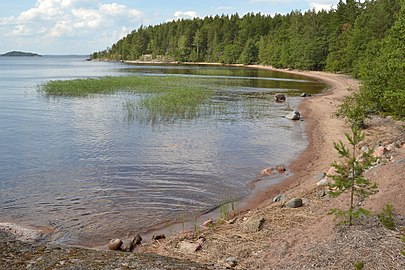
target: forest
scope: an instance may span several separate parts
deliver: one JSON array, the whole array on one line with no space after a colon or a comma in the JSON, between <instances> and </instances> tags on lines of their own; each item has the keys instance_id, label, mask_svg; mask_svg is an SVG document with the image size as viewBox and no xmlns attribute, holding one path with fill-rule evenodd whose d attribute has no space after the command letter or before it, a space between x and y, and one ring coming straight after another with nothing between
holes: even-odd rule
<instances>
[{"instance_id":1,"label":"forest","mask_svg":"<svg viewBox=\"0 0 405 270\"><path fill-rule=\"evenodd\" d=\"M354 118L363 118L367 113L374 112L405 119L405 0L369 0L361 3L353 0L340 0L335 9L321 11L309 10L304 12L296 10L284 15L278 14L273 16L260 14L249 13L241 17L237 14L209 16L204 18L184 19L153 26L142 26L103 51L95 52L91 55L91 59L128 60L145 60L187 62L206 62L228 64L259 64L282 68L336 72L350 74L363 82L362 90L346 100L346 114L352 114Z\"/></svg>"}]
</instances>

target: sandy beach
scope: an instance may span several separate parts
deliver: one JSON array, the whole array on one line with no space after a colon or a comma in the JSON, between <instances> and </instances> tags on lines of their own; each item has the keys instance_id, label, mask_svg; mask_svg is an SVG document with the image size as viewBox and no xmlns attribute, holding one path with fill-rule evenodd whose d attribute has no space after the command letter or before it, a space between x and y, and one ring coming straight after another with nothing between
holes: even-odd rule
<instances>
[{"instance_id":1,"label":"sandy beach","mask_svg":"<svg viewBox=\"0 0 405 270\"><path fill-rule=\"evenodd\" d=\"M360 82L347 75L322 72L281 70L263 66L248 66L255 68L262 68L307 76L324 82L329 86L324 93L305 99L300 105L299 110L305 122L309 143L307 149L288 168L294 174L282 182L267 189L257 191L249 199L246 209L241 209L234 219L198 232L199 237L204 240L200 250L193 252L183 247L196 242L195 234L181 233L162 242L148 244L141 247L139 251L156 253L162 255L189 259L197 262L230 266L229 260L235 260L235 269L301 269L306 267L310 269L351 269L357 260L366 260L371 269L398 269L405 266L405 258L400 255L401 242L383 227L374 216L350 229L338 227L335 219L326 213L333 207L347 207L347 194L334 198L318 196L322 189L315 185L330 168L332 162L339 159L332 143L341 140L345 141L345 133L350 130L349 124L335 116L336 109L344 97L359 88ZM371 147L382 145L386 147L396 141L398 146L383 157L389 159L367 173L371 180L376 181L379 187L379 192L362 203L364 207L377 214L388 202L394 205L395 213L400 216L405 214L405 200L404 169L401 163L405 157L403 123L389 118L372 117L365 132L367 145ZM281 203L272 201L273 197L282 193L289 198L302 198L305 206L295 209L284 209ZM258 228L251 228L252 224L259 224ZM404 220L400 218L399 224L405 225Z\"/></svg>"}]
</instances>

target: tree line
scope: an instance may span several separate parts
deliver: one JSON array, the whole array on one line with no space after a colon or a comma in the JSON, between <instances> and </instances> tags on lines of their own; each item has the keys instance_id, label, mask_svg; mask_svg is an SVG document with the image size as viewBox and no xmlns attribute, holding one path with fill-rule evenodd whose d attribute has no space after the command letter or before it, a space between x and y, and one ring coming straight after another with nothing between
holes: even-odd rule
<instances>
[{"instance_id":1,"label":"tree line","mask_svg":"<svg viewBox=\"0 0 405 270\"><path fill-rule=\"evenodd\" d=\"M189 20L184 19L146 27L142 26L103 51L92 53L91 58L119 60L139 60L147 56L151 59L157 59L165 61L194 62L218 62L226 64L256 64L270 65L276 68L286 68L349 73L363 81L362 95L358 94L357 101L362 101L361 105L364 110L381 112L395 115L401 118L405 116L405 0L371 0L361 3L354 0L340 0L335 9L318 11L310 10L303 12L296 10L284 15L278 14L272 16L268 15L249 13L241 17L237 14L231 15L211 16Z\"/></svg>"}]
</instances>

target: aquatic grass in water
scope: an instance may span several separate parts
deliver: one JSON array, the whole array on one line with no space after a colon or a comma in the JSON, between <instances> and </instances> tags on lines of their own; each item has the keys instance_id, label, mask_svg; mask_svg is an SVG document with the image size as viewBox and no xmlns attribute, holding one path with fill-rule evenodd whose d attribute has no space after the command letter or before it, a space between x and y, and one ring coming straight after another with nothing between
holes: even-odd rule
<instances>
[{"instance_id":1,"label":"aquatic grass in water","mask_svg":"<svg viewBox=\"0 0 405 270\"><path fill-rule=\"evenodd\" d=\"M186 77L172 76L120 76L116 77L108 76L107 77L50 81L40 87L46 96L85 97L100 94L112 94L118 92L127 92L140 95L136 100L127 99L123 104L126 122L131 123L136 120L141 123L156 124L174 122L178 120L190 120L205 116L241 113L242 117L257 118L263 116L263 107L268 106L267 102L272 99L273 92L268 88L258 92L235 91L234 86L242 83L239 79ZM223 89L232 89L232 91L227 90Z\"/></svg>"},{"instance_id":2,"label":"aquatic grass in water","mask_svg":"<svg viewBox=\"0 0 405 270\"><path fill-rule=\"evenodd\" d=\"M121 91L136 93L161 93L166 91L191 85L196 88L211 89L218 89L218 85L222 81L218 79L197 78L172 76L118 76L116 77L110 76L105 77L67 80L60 80L50 81L41 86L40 85L40 90L48 96L84 97L94 94L109 94Z\"/></svg>"}]
</instances>

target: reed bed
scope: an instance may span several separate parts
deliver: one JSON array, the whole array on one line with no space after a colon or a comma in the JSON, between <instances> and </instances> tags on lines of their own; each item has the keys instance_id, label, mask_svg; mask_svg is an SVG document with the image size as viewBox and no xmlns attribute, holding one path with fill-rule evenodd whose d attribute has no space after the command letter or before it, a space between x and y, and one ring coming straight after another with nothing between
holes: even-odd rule
<instances>
[{"instance_id":1,"label":"reed bed","mask_svg":"<svg viewBox=\"0 0 405 270\"><path fill-rule=\"evenodd\" d=\"M225 102L214 100L221 91L223 95L224 88L230 88L241 83L236 79L186 77L174 76L118 76L120 77L107 76L107 77L66 80L49 81L40 87L46 96L81 97L81 98L93 95L106 94L111 94L119 92L127 92L139 95L136 100L127 99L123 104L123 108L126 115L125 117L128 122L137 121L154 125L162 122L166 123L186 119L194 119L204 116L209 116L228 113ZM251 117L256 114L256 107L253 100L260 98L268 99L271 95L260 93L251 93L245 97L246 94L239 93L236 98L238 100L242 99L246 100L238 105L244 107L241 111L247 112Z\"/></svg>"}]
</instances>

